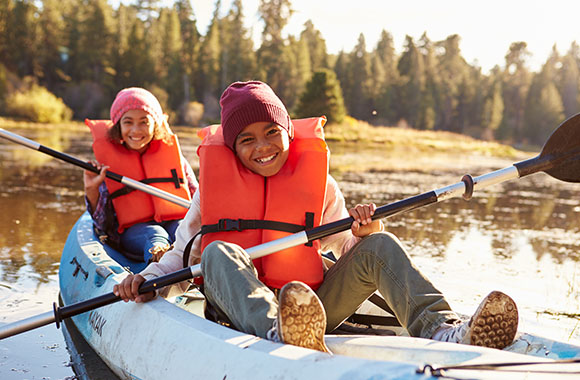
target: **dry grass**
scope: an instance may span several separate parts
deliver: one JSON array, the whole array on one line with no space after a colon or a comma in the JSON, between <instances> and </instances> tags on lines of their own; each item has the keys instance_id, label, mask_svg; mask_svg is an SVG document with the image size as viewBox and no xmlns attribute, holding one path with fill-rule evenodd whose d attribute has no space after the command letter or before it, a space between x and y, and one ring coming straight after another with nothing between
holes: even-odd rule
<instances>
[{"instance_id":1,"label":"dry grass","mask_svg":"<svg viewBox=\"0 0 580 380\"><path fill-rule=\"evenodd\" d=\"M348 119L345 123L338 125L326 125L325 134L332 152L331 169L335 172L358 171L427 171L440 170L447 171L464 170L468 168L484 168L495 167L500 168L516 161L534 156L535 153L523 152L504 144L479 140L463 135L442 131L421 131L407 128L389 127L374 127L364 122Z\"/></svg>"},{"instance_id":2,"label":"dry grass","mask_svg":"<svg viewBox=\"0 0 580 380\"><path fill-rule=\"evenodd\" d=\"M55 130L53 129L65 130L86 130L86 127L83 121L72 121L60 123L38 123L29 121L14 119L12 118L0 117L0 127L3 128L33 129L48 129Z\"/></svg>"},{"instance_id":3,"label":"dry grass","mask_svg":"<svg viewBox=\"0 0 580 380\"><path fill-rule=\"evenodd\" d=\"M478 140L468 136L444 131L421 131L408 128L388 127L373 127L367 123L348 118L346 122L340 125L329 125L325 127L326 138L330 141L353 143L369 145L379 145L383 148L395 148L399 146L412 147L416 151L445 153L446 152L456 153L467 152L492 155L501 157L514 158L518 155L518 151L512 147L498 143Z\"/></svg>"}]
</instances>

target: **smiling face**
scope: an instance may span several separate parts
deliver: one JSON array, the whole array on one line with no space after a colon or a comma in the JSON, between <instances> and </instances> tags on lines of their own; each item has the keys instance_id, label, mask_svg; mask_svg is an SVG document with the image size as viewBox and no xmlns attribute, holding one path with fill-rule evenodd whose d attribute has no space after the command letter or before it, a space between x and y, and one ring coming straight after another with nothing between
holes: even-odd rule
<instances>
[{"instance_id":1,"label":"smiling face","mask_svg":"<svg viewBox=\"0 0 580 380\"><path fill-rule=\"evenodd\" d=\"M245 127L235 140L235 152L243 165L255 173L265 177L272 176L278 173L288 158L290 141L289 136L286 130L274 123L268 122L256 122Z\"/></svg>"},{"instance_id":2,"label":"smiling face","mask_svg":"<svg viewBox=\"0 0 580 380\"><path fill-rule=\"evenodd\" d=\"M143 153L147 149L148 144L153 140L155 128L155 123L154 119L150 114L143 110L129 110L120 118L120 126L121 136L127 148Z\"/></svg>"}]
</instances>

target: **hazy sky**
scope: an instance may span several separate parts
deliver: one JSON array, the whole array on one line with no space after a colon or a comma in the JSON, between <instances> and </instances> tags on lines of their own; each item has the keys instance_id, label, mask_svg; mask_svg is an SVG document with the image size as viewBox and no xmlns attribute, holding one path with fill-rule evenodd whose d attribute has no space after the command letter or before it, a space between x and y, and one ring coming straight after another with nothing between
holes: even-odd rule
<instances>
[{"instance_id":1,"label":"hazy sky","mask_svg":"<svg viewBox=\"0 0 580 380\"><path fill-rule=\"evenodd\" d=\"M352 1L334 0L291 0L295 12L285 30L289 34L297 35L302 31L304 22L310 19L325 39L329 53L337 53L342 49L349 53L357 43L360 32L364 34L368 51L374 49L383 28L393 36L397 55L402 52L405 36L409 35L417 41L425 31L432 41L442 40L453 34L459 34L461 38L460 46L463 57L471 64L478 63L486 73L496 64L503 66L505 56L512 42L525 41L532 54L528 61L530 69L537 71L545 61L555 43L560 54L566 54L573 40L580 42L580 0L490 0L482 1L458 0L356 0ZM193 0L192 2L200 33L205 34L215 7L215 0ZM243 11L246 18L246 25L254 30L254 34L258 39L263 27L257 12L259 0L243 0ZM222 0L222 13L226 13L231 8L231 0Z\"/></svg>"}]
</instances>

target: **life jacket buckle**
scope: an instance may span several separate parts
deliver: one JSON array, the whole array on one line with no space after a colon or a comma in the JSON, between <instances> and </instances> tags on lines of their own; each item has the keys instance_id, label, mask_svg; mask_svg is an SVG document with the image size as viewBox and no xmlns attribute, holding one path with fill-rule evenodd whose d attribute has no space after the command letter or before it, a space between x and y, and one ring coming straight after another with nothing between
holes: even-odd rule
<instances>
[{"instance_id":1,"label":"life jacket buckle","mask_svg":"<svg viewBox=\"0 0 580 380\"><path fill-rule=\"evenodd\" d=\"M242 223L242 219L220 219L218 223L218 230L221 231L242 231L241 225Z\"/></svg>"}]
</instances>

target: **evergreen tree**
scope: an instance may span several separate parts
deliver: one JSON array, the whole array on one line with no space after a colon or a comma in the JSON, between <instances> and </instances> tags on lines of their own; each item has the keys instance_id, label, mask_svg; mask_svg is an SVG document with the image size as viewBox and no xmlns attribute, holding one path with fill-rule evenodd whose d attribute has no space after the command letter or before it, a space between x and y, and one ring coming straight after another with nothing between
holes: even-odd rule
<instances>
[{"instance_id":1,"label":"evergreen tree","mask_svg":"<svg viewBox=\"0 0 580 380\"><path fill-rule=\"evenodd\" d=\"M336 57L333 67L333 71L335 72L337 80L339 83L343 97L343 101L345 108L345 112L348 113L348 105L346 100L352 91L353 84L352 83L351 74L349 71L350 62L350 58L348 54L341 50Z\"/></svg>"},{"instance_id":2,"label":"evergreen tree","mask_svg":"<svg viewBox=\"0 0 580 380\"><path fill-rule=\"evenodd\" d=\"M131 84L129 78L131 74L132 66L134 62L126 59L127 52L131 47L129 40L131 35L136 18L136 8L133 6L126 6L121 4L115 13L115 25L114 30L116 37L113 41L111 57L115 73L115 78L114 82L121 88L127 87Z\"/></svg>"},{"instance_id":3,"label":"evergreen tree","mask_svg":"<svg viewBox=\"0 0 580 380\"><path fill-rule=\"evenodd\" d=\"M376 125L381 124L381 122L384 118L385 114L383 112L382 96L384 89L383 81L385 77L385 69L383 64L374 50L370 55L370 75L373 80L369 81L369 94L368 94L370 106L372 109L372 117L370 121L371 123Z\"/></svg>"},{"instance_id":4,"label":"evergreen tree","mask_svg":"<svg viewBox=\"0 0 580 380\"><path fill-rule=\"evenodd\" d=\"M329 123L341 123L345 116L345 111L341 89L334 72L327 69L322 69L314 73L311 79L306 85L306 89L300 99L296 112L298 117L312 117L326 115Z\"/></svg>"},{"instance_id":5,"label":"evergreen tree","mask_svg":"<svg viewBox=\"0 0 580 380\"><path fill-rule=\"evenodd\" d=\"M75 118L103 118L116 90L115 86L116 72L114 57L115 45L112 40L115 33L115 25L113 19L113 8L104 0L87 0L81 3L71 0L70 6L63 10L66 26L66 43L64 66L68 77L63 92L63 98L67 104L74 112Z\"/></svg>"},{"instance_id":6,"label":"evergreen tree","mask_svg":"<svg viewBox=\"0 0 580 380\"><path fill-rule=\"evenodd\" d=\"M358 119L367 121L371 120L373 113L372 104L369 97L372 82L370 54L367 52L365 39L363 34L360 34L357 44L349 56L348 65L349 78L348 89L349 87L348 97L345 92L345 102L350 115Z\"/></svg>"},{"instance_id":7,"label":"evergreen tree","mask_svg":"<svg viewBox=\"0 0 580 380\"><path fill-rule=\"evenodd\" d=\"M261 18L264 23L264 28L262 34L262 43L257 53L259 68L262 72L261 76L283 100L287 94L286 88L289 80L288 70L291 70L290 63L292 58L288 55L292 53L282 35L283 30L287 24L293 12L291 5L290 0L260 0L259 11Z\"/></svg>"},{"instance_id":8,"label":"evergreen tree","mask_svg":"<svg viewBox=\"0 0 580 380\"><path fill-rule=\"evenodd\" d=\"M26 76L28 75L36 77L40 76L41 70L39 59L37 52L40 44L39 37L39 29L38 20L36 14L38 10L32 1L22 0L15 0L10 17L7 23L7 33L6 37L7 43L5 63L8 69L16 73L20 76Z\"/></svg>"},{"instance_id":9,"label":"evergreen tree","mask_svg":"<svg viewBox=\"0 0 580 380\"><path fill-rule=\"evenodd\" d=\"M42 80L48 89L54 90L56 83L64 77L61 56L61 52L63 52L66 45L65 38L65 21L63 11L68 6L68 1L58 0L44 0L42 10L39 17L40 33L40 42L37 54L39 58L41 69Z\"/></svg>"},{"instance_id":10,"label":"evergreen tree","mask_svg":"<svg viewBox=\"0 0 580 380\"><path fill-rule=\"evenodd\" d=\"M430 130L434 129L437 121L437 112L439 108L440 90L440 82L434 45L425 32L419 40L418 49L422 57L425 81L421 91L421 99L418 111L417 123L416 128Z\"/></svg>"},{"instance_id":11,"label":"evergreen tree","mask_svg":"<svg viewBox=\"0 0 580 380\"><path fill-rule=\"evenodd\" d=\"M517 141L521 141L524 124L524 110L526 99L530 84L530 74L526 66L526 61L530 54L528 50L526 42L515 42L510 45L509 50L505 57L505 65L503 77L503 87L504 115L502 119L502 123L499 128L497 134L499 138L506 139L513 138Z\"/></svg>"},{"instance_id":12,"label":"evergreen tree","mask_svg":"<svg viewBox=\"0 0 580 380\"><path fill-rule=\"evenodd\" d=\"M139 1L138 11L139 19L143 20L145 29L145 42L151 64L152 64L153 76L149 79L151 83L161 88L165 87L164 81L166 80L168 71L167 60L167 50L165 38L166 37L167 15L165 8L158 8L155 1Z\"/></svg>"},{"instance_id":13,"label":"evergreen tree","mask_svg":"<svg viewBox=\"0 0 580 380\"><path fill-rule=\"evenodd\" d=\"M289 61L288 67L290 71L287 72L288 80L284 89L285 90L284 97L288 109L293 109L299 101L299 97L305 89L306 83L310 80L312 71L311 71L309 51L305 40L302 39L296 40L293 36L289 37L288 48L290 50L288 55Z\"/></svg>"},{"instance_id":14,"label":"evergreen tree","mask_svg":"<svg viewBox=\"0 0 580 380\"><path fill-rule=\"evenodd\" d=\"M78 33L74 55L74 74L73 78L77 80L87 80L102 84L111 85L112 81L109 76L112 72L111 67L112 61L111 57L113 36L113 13L112 9L106 0L87 0L86 4L82 5L77 8L78 16L76 25Z\"/></svg>"},{"instance_id":15,"label":"evergreen tree","mask_svg":"<svg viewBox=\"0 0 580 380\"><path fill-rule=\"evenodd\" d=\"M257 65L254 53L253 42L249 32L243 22L242 0L234 0L232 7L227 16L222 22L223 27L222 40L222 77L220 90L225 89L231 82L249 80L256 78L257 72Z\"/></svg>"},{"instance_id":16,"label":"evergreen tree","mask_svg":"<svg viewBox=\"0 0 580 380\"><path fill-rule=\"evenodd\" d=\"M130 30L127 42L127 49L122 53L121 58L122 66L124 69L121 73L123 78L121 83L118 83L117 91L125 87L135 86L144 87L149 87L152 83L155 76L154 66L146 40L145 31L145 25L143 21L138 18L135 18Z\"/></svg>"},{"instance_id":17,"label":"evergreen tree","mask_svg":"<svg viewBox=\"0 0 580 380\"><path fill-rule=\"evenodd\" d=\"M297 61L298 58L296 54L297 49L298 49L296 41L292 35L281 49L281 54L275 66L275 70L270 70L274 75L271 80L276 86L275 91L284 103L289 109L293 108L298 100L300 93L296 92L299 87L303 88L304 83L302 79L300 79ZM307 51L302 50L302 54L307 55Z\"/></svg>"},{"instance_id":18,"label":"evergreen tree","mask_svg":"<svg viewBox=\"0 0 580 380\"><path fill-rule=\"evenodd\" d=\"M555 83L556 69L559 59L555 49L542 68L540 72L534 75L530 87L526 101L524 113L525 127L523 136L531 142L539 145L543 143L549 135L564 119L564 108Z\"/></svg>"},{"instance_id":19,"label":"evergreen tree","mask_svg":"<svg viewBox=\"0 0 580 380\"><path fill-rule=\"evenodd\" d=\"M471 67L462 59L465 64L463 75L459 87L458 102L456 115L457 117L455 125L457 125L457 132L462 133L466 133L472 126L482 124L479 116L481 112L479 110L481 101L477 91L481 80L481 69L478 67Z\"/></svg>"},{"instance_id":20,"label":"evergreen tree","mask_svg":"<svg viewBox=\"0 0 580 380\"><path fill-rule=\"evenodd\" d=\"M577 43L573 41L567 54L562 59L558 75L558 87L562 100L564 108L564 112L566 119L580 111L580 69L577 63L580 58L580 49Z\"/></svg>"},{"instance_id":21,"label":"evergreen tree","mask_svg":"<svg viewBox=\"0 0 580 380\"><path fill-rule=\"evenodd\" d=\"M138 14L137 13L138 18L144 21L147 30L151 27L154 21L159 17L159 13L161 6L161 0L136 0L135 4Z\"/></svg>"},{"instance_id":22,"label":"evergreen tree","mask_svg":"<svg viewBox=\"0 0 580 380\"><path fill-rule=\"evenodd\" d=\"M84 21L84 13L81 4L73 2L70 9L66 11L64 16L66 25L65 38L67 42L65 62L64 63L65 71L70 78L72 82L80 81L81 76L80 72L82 67L80 61L82 56L81 43L82 25Z\"/></svg>"},{"instance_id":23,"label":"evergreen tree","mask_svg":"<svg viewBox=\"0 0 580 380\"><path fill-rule=\"evenodd\" d=\"M327 52L326 43L320 31L316 29L311 20L307 20L304 25L304 29L300 35L300 40L304 40L307 45L310 62L310 66L313 72L324 68L329 68L328 56Z\"/></svg>"},{"instance_id":24,"label":"evergreen tree","mask_svg":"<svg viewBox=\"0 0 580 380\"><path fill-rule=\"evenodd\" d=\"M399 80L399 74L397 68L397 59L394 46L393 38L391 34L383 30L373 55L372 74L376 81L376 88L373 95L374 101L374 108L376 111L376 123L389 125L395 123L397 110L396 105L396 91Z\"/></svg>"},{"instance_id":25,"label":"evergreen tree","mask_svg":"<svg viewBox=\"0 0 580 380\"><path fill-rule=\"evenodd\" d=\"M483 115L485 103L485 95L488 89L489 82L487 76L483 74L480 67L476 65L467 65L468 70L467 71L468 75L466 79L470 87L468 102L466 104L466 122L464 131L468 134L475 137L480 138L484 135L485 129L483 126Z\"/></svg>"},{"instance_id":26,"label":"evergreen tree","mask_svg":"<svg viewBox=\"0 0 580 380\"><path fill-rule=\"evenodd\" d=\"M399 120L403 120L412 127L416 126L417 122L417 111L421 106L421 95L423 91L425 79L424 73L423 60L421 55L417 47L414 42L412 37L406 35L406 40L404 50L397 65L401 80L397 90L398 106L397 116Z\"/></svg>"},{"instance_id":27,"label":"evergreen tree","mask_svg":"<svg viewBox=\"0 0 580 380\"><path fill-rule=\"evenodd\" d=\"M482 136L490 141L501 124L504 111L504 105L502 93L502 88L501 73L499 68L497 65L491 72L489 79L490 84L486 95L484 98L484 104L482 114L482 126L484 129Z\"/></svg>"},{"instance_id":28,"label":"evergreen tree","mask_svg":"<svg viewBox=\"0 0 580 380\"><path fill-rule=\"evenodd\" d=\"M9 40L10 32L9 34L10 23L12 16L13 0L0 0L0 63L5 65L9 63L7 59L9 55Z\"/></svg>"},{"instance_id":29,"label":"evergreen tree","mask_svg":"<svg viewBox=\"0 0 580 380\"><path fill-rule=\"evenodd\" d=\"M197 74L195 86L196 92L205 106L206 113L210 115L210 117L215 119L219 118L219 107L218 100L222 90L221 77L221 60L222 56L221 31L219 14L221 6L221 0L216 1L216 8L206 34L202 40L197 65L200 68Z\"/></svg>"},{"instance_id":30,"label":"evergreen tree","mask_svg":"<svg viewBox=\"0 0 580 380\"><path fill-rule=\"evenodd\" d=\"M460 39L458 35L451 35L444 40L437 43L438 47L443 48L443 53L439 57L438 71L440 79L440 93L441 101L438 115L440 119L440 128L456 132L463 132L466 124L468 104L472 95L470 88L468 68L467 64L461 55L459 45Z\"/></svg>"},{"instance_id":31,"label":"evergreen tree","mask_svg":"<svg viewBox=\"0 0 580 380\"><path fill-rule=\"evenodd\" d=\"M162 73L160 86L168 93L168 104L171 109L175 110L179 108L183 101L184 95L182 83L183 81L184 69L182 65L181 54L182 47L181 30L178 12L173 8L163 8L160 12L159 22L161 27L164 44L164 48L162 56L162 63L166 69Z\"/></svg>"},{"instance_id":32,"label":"evergreen tree","mask_svg":"<svg viewBox=\"0 0 580 380\"><path fill-rule=\"evenodd\" d=\"M188 103L191 99L195 98L193 88L193 81L195 74L198 70L197 63L200 45L200 35L197 29L196 22L190 0L179 0L174 4L178 12L181 30L182 44L182 48L180 54L181 64L183 68L183 84L184 102Z\"/></svg>"},{"instance_id":33,"label":"evergreen tree","mask_svg":"<svg viewBox=\"0 0 580 380\"><path fill-rule=\"evenodd\" d=\"M10 94L8 90L7 75L7 71L4 66L0 61L0 115L2 115L5 111L6 113L5 105L6 107L6 99Z\"/></svg>"}]
</instances>

